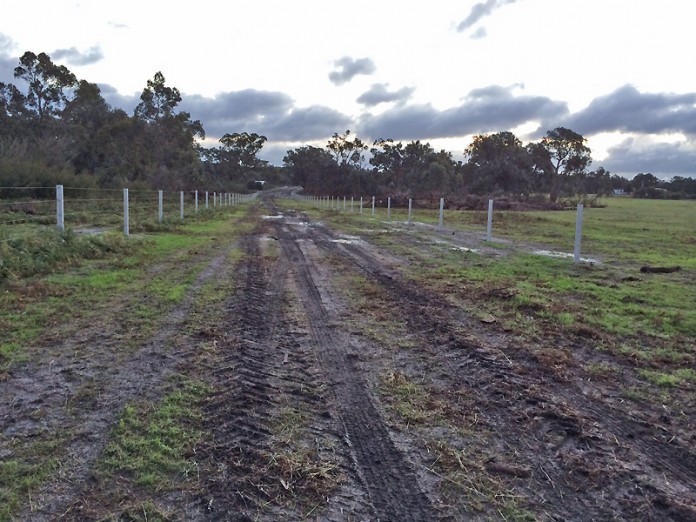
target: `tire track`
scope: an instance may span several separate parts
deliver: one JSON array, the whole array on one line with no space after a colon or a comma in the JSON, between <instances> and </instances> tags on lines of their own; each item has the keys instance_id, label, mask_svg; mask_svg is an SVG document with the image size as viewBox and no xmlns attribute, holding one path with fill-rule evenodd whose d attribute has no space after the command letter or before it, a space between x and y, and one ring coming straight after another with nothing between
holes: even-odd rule
<instances>
[{"instance_id":1,"label":"tire track","mask_svg":"<svg viewBox=\"0 0 696 522\"><path fill-rule=\"evenodd\" d=\"M331 385L338 415L341 421L345 436L351 448L356 468L369 495L377 520L410 521L420 521L433 520L437 517L429 500L420 488L413 471L391 440L389 433L371 397L367 385L346 349L347 343L334 331L329 314L323 305L319 291L313 279L310 265L298 243L297 239L287 228L277 223L277 231L282 251L288 259L295 275L300 290L300 298L305 308L312 342L315 347L323 369Z\"/></svg>"},{"instance_id":2,"label":"tire track","mask_svg":"<svg viewBox=\"0 0 696 522\"><path fill-rule=\"evenodd\" d=\"M549 467L542 472L551 475L556 485L564 485L577 502L584 503L577 477L573 478L575 460L606 459L616 476L615 483L604 486L615 488L617 496L623 495L624 516L648 502L665 520L686 521L696 516L696 499L689 492L689 484L693 484L696 467L696 454L681 441L670 440L670 435L639 419L635 419L595 397L585 395L575 382L561 382L537 363L532 354L523 348L502 357L481 345L461 338L461 319L458 313L441 298L416 285L395 277L367 250L356 244L338 244L332 232L322 227L315 227L315 243L323 249L339 256L380 285L390 300L399 303L399 311L408 322L409 328L423 337L423 347L433 343L433 334L439 338L438 353L433 353L433 364L437 361L449 370L450 375L461 375L466 385L486 392L489 401L495 402L501 410L496 421L503 428L515 410L527 419L534 417L542 420L527 426L536 431L539 440L559 442L546 448ZM600 516L605 508L587 499L586 511L565 512L563 516L578 516L595 512ZM596 464L591 464L579 473L594 472ZM616 457L623 457L624 464L619 464ZM475 362L476 371L472 372L471 362ZM562 505L568 504L559 496Z\"/></svg>"}]
</instances>

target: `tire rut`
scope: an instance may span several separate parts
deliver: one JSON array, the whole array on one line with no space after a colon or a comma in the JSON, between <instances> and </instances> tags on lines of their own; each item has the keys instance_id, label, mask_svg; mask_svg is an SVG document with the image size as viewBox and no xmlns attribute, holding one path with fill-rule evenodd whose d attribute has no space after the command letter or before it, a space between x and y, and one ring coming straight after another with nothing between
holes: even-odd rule
<instances>
[{"instance_id":1,"label":"tire rut","mask_svg":"<svg viewBox=\"0 0 696 522\"><path fill-rule=\"evenodd\" d=\"M567 452L567 459L585 458L588 450L598 458L616 459L618 455L633 454L628 462L641 462L653 472L617 466L615 471L626 484L617 486L625 496L628 514L646 500L669 520L687 520L696 515L696 500L683 497L688 494L687 484L693 484L696 456L688 447L644 422L630 417L597 398L586 395L574 384L545 371L523 347L515 354L497 354L480 344L461 338L462 315L438 296L432 295L426 290L392 275L371 253L359 245L339 243L330 231L322 227L315 227L314 241L321 248L341 257L378 284L393 302L398 302L401 314L408 320L409 329L431 338L427 340L432 345L434 335L441 340L438 347L439 354L432 354L454 375L461 375L466 384L481 390L489 389L489 398L501 406L500 424L504 427L513 405L525 405L525 416L536 415L546 420L535 427L541 434L552 438L563 437L557 448ZM554 467L542 472L551 474L555 484L565 484L570 494L578 492L576 483L567 480L567 469L555 462L559 454L549 458ZM601 506L587 505L588 511L566 512L564 516L576 516L593 512L603 513ZM562 398L572 396L584 398L569 407ZM471 373L472 361L479 371ZM620 444L618 438L631 443Z\"/></svg>"},{"instance_id":2,"label":"tire rut","mask_svg":"<svg viewBox=\"0 0 696 522\"><path fill-rule=\"evenodd\" d=\"M367 385L346 348L346 342L335 330L312 275L311 267L295 236L279 223L276 227L282 250L289 260L300 289L300 298L305 307L313 345L316 349L323 369L331 385L338 415L341 421L346 439L350 445L357 470L369 495L378 520L419 521L433 520L437 518L431 503L419 486L412 467L405 462L403 454L396 448L373 400Z\"/></svg>"}]
</instances>

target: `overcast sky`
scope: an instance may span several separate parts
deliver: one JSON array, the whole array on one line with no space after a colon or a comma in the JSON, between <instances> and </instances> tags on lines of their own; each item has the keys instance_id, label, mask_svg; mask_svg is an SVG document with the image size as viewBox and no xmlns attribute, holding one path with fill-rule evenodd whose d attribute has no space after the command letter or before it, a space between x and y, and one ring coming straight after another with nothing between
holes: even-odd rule
<instances>
[{"instance_id":1,"label":"overcast sky","mask_svg":"<svg viewBox=\"0 0 696 522\"><path fill-rule=\"evenodd\" d=\"M696 71L694 67L696 0L435 0L416 2L360 0L345 2L271 0L250 2L200 0L192 3L152 0L34 0L30 3L4 2L0 22L0 81L15 82L12 71L25 51L45 52L83 79L99 84L109 104L132 112L147 81L161 70L169 86L177 87L184 97L181 107L202 123L212 143L227 132L256 132L269 138L261 157L280 165L286 150L308 144L324 146L333 133L349 129L370 144L377 138L427 141L460 157L475 134L512 130L524 143L538 139L549 129L562 125L584 135L593 153L593 166L631 177L641 171L662 176L696 176Z\"/></svg>"}]
</instances>

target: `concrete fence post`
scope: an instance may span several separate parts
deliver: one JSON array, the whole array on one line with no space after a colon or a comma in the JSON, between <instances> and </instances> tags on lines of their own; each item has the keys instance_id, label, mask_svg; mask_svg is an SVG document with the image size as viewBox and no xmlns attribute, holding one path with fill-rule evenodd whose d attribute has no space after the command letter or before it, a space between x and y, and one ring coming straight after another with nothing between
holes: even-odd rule
<instances>
[{"instance_id":1,"label":"concrete fence post","mask_svg":"<svg viewBox=\"0 0 696 522\"><path fill-rule=\"evenodd\" d=\"M123 228L123 232L125 236L129 236L129 202L128 189L124 187L123 192L124 215Z\"/></svg>"},{"instance_id":2,"label":"concrete fence post","mask_svg":"<svg viewBox=\"0 0 696 522\"><path fill-rule=\"evenodd\" d=\"M180 191L180 220L183 221L184 219L184 192L182 191Z\"/></svg>"},{"instance_id":3,"label":"concrete fence post","mask_svg":"<svg viewBox=\"0 0 696 522\"><path fill-rule=\"evenodd\" d=\"M444 198L440 198L440 202L439 219L439 227L441 228L443 227L443 223L444 203Z\"/></svg>"},{"instance_id":4,"label":"concrete fence post","mask_svg":"<svg viewBox=\"0 0 696 522\"><path fill-rule=\"evenodd\" d=\"M62 231L64 231L64 194L63 185L56 185L56 211L57 227Z\"/></svg>"},{"instance_id":5,"label":"concrete fence post","mask_svg":"<svg viewBox=\"0 0 696 522\"><path fill-rule=\"evenodd\" d=\"M364 213L363 212L363 198L361 195L360 200L360 214Z\"/></svg>"},{"instance_id":6,"label":"concrete fence post","mask_svg":"<svg viewBox=\"0 0 696 522\"><path fill-rule=\"evenodd\" d=\"M373 196L372 199L372 215L374 218L375 212L375 196Z\"/></svg>"},{"instance_id":7,"label":"concrete fence post","mask_svg":"<svg viewBox=\"0 0 696 522\"><path fill-rule=\"evenodd\" d=\"M351 200L350 208L351 214L354 210L354 198L352 195Z\"/></svg>"},{"instance_id":8,"label":"concrete fence post","mask_svg":"<svg viewBox=\"0 0 696 522\"><path fill-rule=\"evenodd\" d=\"M207 210L209 207L209 196L208 191L205 191L205 209Z\"/></svg>"},{"instance_id":9,"label":"concrete fence post","mask_svg":"<svg viewBox=\"0 0 696 522\"><path fill-rule=\"evenodd\" d=\"M163 192L162 190L158 190L158 222L161 224L163 221Z\"/></svg>"},{"instance_id":10,"label":"concrete fence post","mask_svg":"<svg viewBox=\"0 0 696 522\"><path fill-rule=\"evenodd\" d=\"M387 216L387 221L390 222L391 220L391 197L388 197L388 201Z\"/></svg>"},{"instance_id":11,"label":"concrete fence post","mask_svg":"<svg viewBox=\"0 0 696 522\"><path fill-rule=\"evenodd\" d=\"M574 263L577 264L581 261L580 255L581 247L582 230L583 224L583 204L581 203L577 205L576 228L575 238L574 253Z\"/></svg>"},{"instance_id":12,"label":"concrete fence post","mask_svg":"<svg viewBox=\"0 0 696 522\"><path fill-rule=\"evenodd\" d=\"M412 223L412 198L409 198L408 209L408 225L411 225Z\"/></svg>"},{"instance_id":13,"label":"concrete fence post","mask_svg":"<svg viewBox=\"0 0 696 522\"><path fill-rule=\"evenodd\" d=\"M492 199L489 199L488 204L487 228L487 241L490 242L492 241L492 223L493 209L493 205L494 203Z\"/></svg>"}]
</instances>

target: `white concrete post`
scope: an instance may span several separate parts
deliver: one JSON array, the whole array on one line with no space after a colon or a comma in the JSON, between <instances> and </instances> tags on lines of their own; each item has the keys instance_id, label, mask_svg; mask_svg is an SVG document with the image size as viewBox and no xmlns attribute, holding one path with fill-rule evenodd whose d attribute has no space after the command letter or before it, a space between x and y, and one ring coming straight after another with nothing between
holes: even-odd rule
<instances>
[{"instance_id":1,"label":"white concrete post","mask_svg":"<svg viewBox=\"0 0 696 522\"><path fill-rule=\"evenodd\" d=\"M488 204L487 228L487 241L490 242L492 241L492 225L493 207L493 203L494 203L492 199L489 199Z\"/></svg>"},{"instance_id":2,"label":"white concrete post","mask_svg":"<svg viewBox=\"0 0 696 522\"><path fill-rule=\"evenodd\" d=\"M576 264L580 263L580 257L581 243L583 220L583 204L581 203L577 206L576 229L575 237L574 256L574 263Z\"/></svg>"},{"instance_id":3,"label":"white concrete post","mask_svg":"<svg viewBox=\"0 0 696 522\"><path fill-rule=\"evenodd\" d=\"M56 185L56 209L57 227L62 231L64 231L64 196L63 185Z\"/></svg>"},{"instance_id":4,"label":"white concrete post","mask_svg":"<svg viewBox=\"0 0 696 522\"><path fill-rule=\"evenodd\" d=\"M209 196L208 191L205 191L205 205L206 211L209 207Z\"/></svg>"},{"instance_id":5,"label":"white concrete post","mask_svg":"<svg viewBox=\"0 0 696 522\"><path fill-rule=\"evenodd\" d=\"M443 223L444 203L444 198L440 198L440 203L439 222L439 227L441 228L443 227Z\"/></svg>"},{"instance_id":6,"label":"white concrete post","mask_svg":"<svg viewBox=\"0 0 696 522\"><path fill-rule=\"evenodd\" d=\"M129 236L129 206L128 189L124 187L123 192L124 214L124 220L123 231L125 236Z\"/></svg>"},{"instance_id":7,"label":"white concrete post","mask_svg":"<svg viewBox=\"0 0 696 522\"><path fill-rule=\"evenodd\" d=\"M343 209L345 212L346 208L346 196L344 196L343 201Z\"/></svg>"},{"instance_id":8,"label":"white concrete post","mask_svg":"<svg viewBox=\"0 0 696 522\"><path fill-rule=\"evenodd\" d=\"M390 213L391 215L391 197L388 197L388 201L387 216L387 221L390 222L391 220Z\"/></svg>"},{"instance_id":9,"label":"white concrete post","mask_svg":"<svg viewBox=\"0 0 696 522\"><path fill-rule=\"evenodd\" d=\"M408 224L411 225L412 223L412 198L409 198L408 215Z\"/></svg>"},{"instance_id":10,"label":"white concrete post","mask_svg":"<svg viewBox=\"0 0 696 522\"><path fill-rule=\"evenodd\" d=\"M163 221L163 191L159 189L158 194L158 222L161 224Z\"/></svg>"},{"instance_id":11,"label":"white concrete post","mask_svg":"<svg viewBox=\"0 0 696 522\"><path fill-rule=\"evenodd\" d=\"M180 191L180 218L183 222L184 218L184 192L182 191Z\"/></svg>"},{"instance_id":12,"label":"white concrete post","mask_svg":"<svg viewBox=\"0 0 696 522\"><path fill-rule=\"evenodd\" d=\"M375 196L373 196L372 199L372 215L374 218L375 212Z\"/></svg>"},{"instance_id":13,"label":"white concrete post","mask_svg":"<svg viewBox=\"0 0 696 522\"><path fill-rule=\"evenodd\" d=\"M197 214L198 212L198 190L195 190L195 206L194 213Z\"/></svg>"},{"instance_id":14,"label":"white concrete post","mask_svg":"<svg viewBox=\"0 0 696 522\"><path fill-rule=\"evenodd\" d=\"M363 212L363 198L361 195L360 202L360 214L364 213Z\"/></svg>"},{"instance_id":15,"label":"white concrete post","mask_svg":"<svg viewBox=\"0 0 696 522\"><path fill-rule=\"evenodd\" d=\"M351 197L351 201L350 208L351 214L354 210L354 197Z\"/></svg>"}]
</instances>

